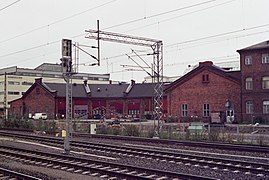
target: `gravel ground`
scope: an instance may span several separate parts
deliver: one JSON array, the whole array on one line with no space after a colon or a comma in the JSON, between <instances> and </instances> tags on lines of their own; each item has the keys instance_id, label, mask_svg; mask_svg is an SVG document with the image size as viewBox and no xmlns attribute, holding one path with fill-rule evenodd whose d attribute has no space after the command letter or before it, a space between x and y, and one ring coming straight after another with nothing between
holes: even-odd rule
<instances>
[{"instance_id":1,"label":"gravel ground","mask_svg":"<svg viewBox=\"0 0 269 180\"><path fill-rule=\"evenodd\" d=\"M89 176L72 173L60 170L48 168L40 166L35 166L21 162L16 161L15 163L14 161L1 157L0 155L0 166L6 168L16 171L28 174L45 180L75 180L73 179L82 180L89 180ZM39 146L32 145L28 145L23 143L19 143L6 141L1 141L0 143L4 145L7 145L13 147L19 147L19 148L35 150L48 152L55 153L62 153L62 150L56 150L48 148L44 148ZM101 178L90 177L90 179L95 180L99 179Z\"/></svg>"},{"instance_id":2,"label":"gravel ground","mask_svg":"<svg viewBox=\"0 0 269 180\"><path fill-rule=\"evenodd\" d=\"M124 145L132 147L137 146L135 147L144 148L155 150L153 149L158 150L157 149L166 151L182 153L193 155L201 155L208 154L208 151L209 152L213 153L209 156L215 157L219 157L236 159L240 160L244 159L247 161L251 160L251 162L258 162L269 163L269 154L267 153L261 153L237 151L229 150L216 149L200 147L194 147L178 145L156 144L158 143L138 142L138 141L130 143L130 141L116 140L107 139L93 138L74 138L74 139L98 143L106 143L120 145ZM259 159L255 158L251 158L252 157L257 157L264 158L264 160ZM250 158L237 157L234 156L245 156Z\"/></svg>"},{"instance_id":3,"label":"gravel ground","mask_svg":"<svg viewBox=\"0 0 269 180\"><path fill-rule=\"evenodd\" d=\"M115 162L138 166L170 171L175 171L184 173L201 175L213 177L221 179L242 179L246 180L259 179L269 179L269 177L259 177L253 174L247 175L242 172L236 172L226 171L204 167L197 166L172 162L169 162L151 159L147 159L139 157L133 157L110 153L110 154L103 152L93 151L88 151L88 153L112 157L116 158ZM14 162L1 158L1 166L7 166L15 170L21 169L20 170L28 172L32 172L36 175L40 175L43 179L89 179L89 176L85 176L77 174L70 173L63 171L52 169ZM151 146L156 147L169 148L169 150L180 151L184 150L201 151L206 151L218 153L245 155L249 154L250 156L268 157L268 154L245 153L241 152L217 150L215 148L214 150L206 148L201 149L193 147L178 146L172 145L169 146L160 144L148 143L135 142L135 145L139 145L146 146L147 150ZM0 143L6 144L12 146L18 146L25 149L35 149L41 151L51 152L56 153L62 153L64 150L57 150L49 148L46 148L34 145L25 144L9 141L0 141ZM114 140L104 140L91 138L86 140L95 142L115 144L131 144L131 142ZM85 156L77 154L73 154L74 156L81 157L86 157L90 159L96 159L95 157L89 156ZM97 159L106 160L101 158ZM193 152L190 154L194 154Z\"/></svg>"}]
</instances>

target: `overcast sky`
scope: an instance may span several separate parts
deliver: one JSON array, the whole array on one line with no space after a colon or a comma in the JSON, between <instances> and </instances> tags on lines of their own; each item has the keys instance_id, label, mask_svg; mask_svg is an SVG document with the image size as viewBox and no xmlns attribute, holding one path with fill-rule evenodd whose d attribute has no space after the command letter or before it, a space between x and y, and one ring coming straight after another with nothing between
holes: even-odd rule
<instances>
[{"instance_id":1,"label":"overcast sky","mask_svg":"<svg viewBox=\"0 0 269 180\"><path fill-rule=\"evenodd\" d=\"M96 41L85 38L85 29L96 29L96 21L100 19L100 30L162 40L164 45L164 76L182 76L189 65L193 66L202 61L209 60L222 67L239 67L239 55L236 50L258 43L269 40L269 15L268 10L269 0L168 0L164 1L148 0L105 0L101 1L91 0L0 0L0 20L1 24L0 33L0 68L15 66L26 68L34 68L43 63L60 63L61 53L61 39L68 38L83 45L96 45ZM152 56L143 56L151 52L151 48L101 41L101 67L83 65L93 63L94 59L81 52L79 62L79 71L91 73L111 73L111 80L128 81L133 79L140 83L147 74L139 68L133 67L122 67L128 65L136 66L136 62L144 67L145 65L139 58L134 56L135 63L124 54L133 55L131 49L135 50L148 64L152 64ZM96 56L96 49L85 48L89 53Z\"/></svg>"}]
</instances>

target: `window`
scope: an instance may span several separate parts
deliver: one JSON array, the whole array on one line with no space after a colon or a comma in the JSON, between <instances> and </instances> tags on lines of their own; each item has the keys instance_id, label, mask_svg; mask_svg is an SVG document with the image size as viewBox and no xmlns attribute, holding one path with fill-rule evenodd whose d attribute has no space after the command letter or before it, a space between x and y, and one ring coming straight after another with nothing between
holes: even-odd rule
<instances>
[{"instance_id":1,"label":"window","mask_svg":"<svg viewBox=\"0 0 269 180\"><path fill-rule=\"evenodd\" d=\"M23 83L22 81L22 85L32 85L34 83L24 81Z\"/></svg>"},{"instance_id":2,"label":"window","mask_svg":"<svg viewBox=\"0 0 269 180\"><path fill-rule=\"evenodd\" d=\"M246 90L252 90L253 88L253 82L252 77L248 77L247 79L246 77Z\"/></svg>"},{"instance_id":3,"label":"window","mask_svg":"<svg viewBox=\"0 0 269 180\"><path fill-rule=\"evenodd\" d=\"M136 115L140 114L140 110L128 110L128 115Z\"/></svg>"},{"instance_id":4,"label":"window","mask_svg":"<svg viewBox=\"0 0 269 180\"><path fill-rule=\"evenodd\" d=\"M269 76L264 76L262 79L262 89L269 89Z\"/></svg>"},{"instance_id":5,"label":"window","mask_svg":"<svg viewBox=\"0 0 269 180\"><path fill-rule=\"evenodd\" d=\"M183 117L187 117L188 108L187 104L182 104L181 107L181 116Z\"/></svg>"},{"instance_id":6,"label":"window","mask_svg":"<svg viewBox=\"0 0 269 180\"><path fill-rule=\"evenodd\" d=\"M48 113L49 111L49 107L47 106L45 106L45 112Z\"/></svg>"},{"instance_id":7,"label":"window","mask_svg":"<svg viewBox=\"0 0 269 180\"><path fill-rule=\"evenodd\" d=\"M209 117L210 115L210 113L209 104L203 104L203 117Z\"/></svg>"},{"instance_id":8,"label":"window","mask_svg":"<svg viewBox=\"0 0 269 180\"><path fill-rule=\"evenodd\" d=\"M203 74L202 77L202 82L209 82L209 75L207 74Z\"/></svg>"},{"instance_id":9,"label":"window","mask_svg":"<svg viewBox=\"0 0 269 180\"><path fill-rule=\"evenodd\" d=\"M8 84L11 85L20 85L20 82L10 81L8 81Z\"/></svg>"},{"instance_id":10,"label":"window","mask_svg":"<svg viewBox=\"0 0 269 180\"><path fill-rule=\"evenodd\" d=\"M245 56L245 65L251 65L252 63L252 57L250 56Z\"/></svg>"},{"instance_id":11,"label":"window","mask_svg":"<svg viewBox=\"0 0 269 180\"><path fill-rule=\"evenodd\" d=\"M40 94L40 88L36 88L36 94Z\"/></svg>"},{"instance_id":12,"label":"window","mask_svg":"<svg viewBox=\"0 0 269 180\"><path fill-rule=\"evenodd\" d=\"M246 101L246 114L253 114L253 102L251 101Z\"/></svg>"},{"instance_id":13,"label":"window","mask_svg":"<svg viewBox=\"0 0 269 180\"><path fill-rule=\"evenodd\" d=\"M265 114L269 114L269 101L263 101L263 113Z\"/></svg>"},{"instance_id":14,"label":"window","mask_svg":"<svg viewBox=\"0 0 269 180\"><path fill-rule=\"evenodd\" d=\"M20 92L18 92L8 91L8 95L20 95Z\"/></svg>"},{"instance_id":15,"label":"window","mask_svg":"<svg viewBox=\"0 0 269 180\"><path fill-rule=\"evenodd\" d=\"M268 64L269 62L269 54L262 54L262 64Z\"/></svg>"}]
</instances>

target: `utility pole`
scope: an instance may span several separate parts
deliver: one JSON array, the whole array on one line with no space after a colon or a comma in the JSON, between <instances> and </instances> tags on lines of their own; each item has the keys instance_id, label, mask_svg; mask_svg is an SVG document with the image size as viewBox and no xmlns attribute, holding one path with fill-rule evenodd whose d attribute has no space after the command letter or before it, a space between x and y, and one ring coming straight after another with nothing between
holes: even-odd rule
<instances>
[{"instance_id":1,"label":"utility pole","mask_svg":"<svg viewBox=\"0 0 269 180\"><path fill-rule=\"evenodd\" d=\"M3 109L4 111L4 119L7 120L8 118L7 103L7 74L5 71L4 76L4 105L3 103L4 107Z\"/></svg>"},{"instance_id":2,"label":"utility pole","mask_svg":"<svg viewBox=\"0 0 269 180\"><path fill-rule=\"evenodd\" d=\"M62 57L61 59L62 63L62 67L63 77L66 82L66 136L64 142L64 153L69 154L70 152L70 139L71 129L72 109L72 82L71 84L73 72L72 63L72 40L67 39L63 39L62 42Z\"/></svg>"},{"instance_id":3,"label":"utility pole","mask_svg":"<svg viewBox=\"0 0 269 180\"><path fill-rule=\"evenodd\" d=\"M94 30L90 29L85 32L90 33L85 37L90 39L94 39L98 41L98 58L100 58L100 46L99 40L114 42L126 44L130 44L140 46L150 47L153 51L152 55L153 57L153 75L151 76L153 79L153 83L155 83L154 92L153 114L154 118L154 124L156 120L157 122L157 126L155 126L155 131L154 136L159 138L160 124L161 126L160 121L162 116L163 110L163 44L161 40L152 39L148 38L133 36L121 34L110 32L100 31L99 26L99 19L97 22L97 30Z\"/></svg>"}]
</instances>

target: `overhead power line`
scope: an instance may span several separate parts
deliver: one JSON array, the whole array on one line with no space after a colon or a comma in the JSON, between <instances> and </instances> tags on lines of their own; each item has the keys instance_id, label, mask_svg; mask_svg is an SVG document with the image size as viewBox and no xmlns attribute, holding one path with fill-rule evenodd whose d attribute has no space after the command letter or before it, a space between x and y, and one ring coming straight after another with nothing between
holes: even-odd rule
<instances>
[{"instance_id":1,"label":"overhead power line","mask_svg":"<svg viewBox=\"0 0 269 180\"><path fill-rule=\"evenodd\" d=\"M222 33L213 35L200 38L190 40L186 41L184 41L176 43L175 43L165 46L168 47L177 45L190 43L203 40L208 39L214 38L227 35L233 34L241 32L248 31L255 29L261 28L269 26L269 24L265 24L263 25L255 26L248 28L246 28L238 30Z\"/></svg>"},{"instance_id":2,"label":"overhead power line","mask_svg":"<svg viewBox=\"0 0 269 180\"><path fill-rule=\"evenodd\" d=\"M165 22L173 20L179 18L192 14L203 11L213 8L224 5L230 3L234 1L237 1L235 0L231 0L229 1L223 2L218 4L207 7L197 10L183 14L169 18L156 22L146 25L139 27L134 28L126 31L127 32L133 31L145 28L151 26Z\"/></svg>"},{"instance_id":3,"label":"overhead power line","mask_svg":"<svg viewBox=\"0 0 269 180\"><path fill-rule=\"evenodd\" d=\"M175 12L191 8L198 6L200 6L206 4L211 3L217 0L209 0L211 1L207 1L195 4L188 6L186 6L184 7L171 10L156 14L148 16L145 16L141 18L139 18L129 21L115 25L102 29L104 30L111 29L113 28L122 26L137 22L143 20L149 19L160 16Z\"/></svg>"},{"instance_id":4,"label":"overhead power line","mask_svg":"<svg viewBox=\"0 0 269 180\"><path fill-rule=\"evenodd\" d=\"M26 32L15 36L2 41L0 41L0 43L3 43L14 39L31 33L41 29L46 28L49 26L56 24L69 19L87 12L101 7L116 1L117 0L113 0L108 2L92 8L86 10L75 14L62 19L56 21L46 25L41 26ZM187 9L198 6L216 1L217 0L212 0L204 2L196 4L195 4L188 6L171 10L156 14L145 17L140 18L126 22L108 27L103 29L104 30L105 30L121 26L129 24L143 20L148 19L159 16L182 10ZM82 34L81 34L77 36L82 36Z\"/></svg>"},{"instance_id":5,"label":"overhead power line","mask_svg":"<svg viewBox=\"0 0 269 180\"><path fill-rule=\"evenodd\" d=\"M72 15L55 21L49 24L38 27L31 30L17 35L10 38L6 39L2 41L0 41L0 43L3 43L17 38L31 33L37 31L41 29L46 28L50 26L64 21L80 15L85 13L96 9L102 7L115 1L116 1L118 0L113 0L102 4L89 9L83 11ZM81 36L80 34L79 36Z\"/></svg>"},{"instance_id":6,"label":"overhead power line","mask_svg":"<svg viewBox=\"0 0 269 180\"><path fill-rule=\"evenodd\" d=\"M8 8L9 7L19 2L20 1L22 0L18 0L2 8L0 8L0 12L1 11Z\"/></svg>"},{"instance_id":7,"label":"overhead power line","mask_svg":"<svg viewBox=\"0 0 269 180\"><path fill-rule=\"evenodd\" d=\"M116 27L122 26L128 24L138 21L155 17L178 11L181 10L187 9L198 6L202 5L216 1L217 0L209 0L211 1L207 1L200 3L199 3L184 7L175 9L152 15L151 15L147 17L139 18L135 20L130 21L113 26L105 28L104 29L104 30L109 29ZM87 10L81 12L68 17L62 19L51 23L47 25L41 26L37 28L27 32L21 34L5 40L4 41L0 41L0 43L2 43L16 38L33 32L46 27L50 25L55 24L68 19L86 12L100 7L112 2L116 1L117 0L113 0L103 4ZM56 42L51 42L44 44L36 46L22 50L0 56L0 58L20 53L34 49L35 49L49 45L51 45L60 41L54 41ZM83 36L81 35L85 35L85 33L83 33L73 37L73 38Z\"/></svg>"}]
</instances>

